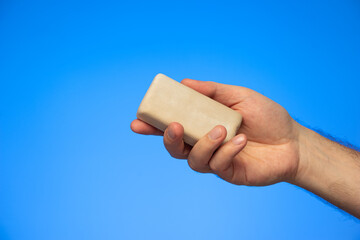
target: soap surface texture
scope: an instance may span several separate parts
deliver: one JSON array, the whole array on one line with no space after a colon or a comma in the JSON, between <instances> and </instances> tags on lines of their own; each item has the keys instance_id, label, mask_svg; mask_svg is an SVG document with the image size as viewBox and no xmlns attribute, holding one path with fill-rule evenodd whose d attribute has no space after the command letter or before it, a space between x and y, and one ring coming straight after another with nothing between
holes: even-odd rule
<instances>
[{"instance_id":1,"label":"soap surface texture","mask_svg":"<svg viewBox=\"0 0 360 240\"><path fill-rule=\"evenodd\" d=\"M201 138L217 125L223 125L227 131L227 135L224 143L236 135L241 124L242 118L241 114L222 104L184 85L162 74L158 74L154 79L144 97L137 111L137 118L163 131L164 131L171 122L177 122L183 125L184 129L184 141L192 146Z\"/></svg>"}]
</instances>

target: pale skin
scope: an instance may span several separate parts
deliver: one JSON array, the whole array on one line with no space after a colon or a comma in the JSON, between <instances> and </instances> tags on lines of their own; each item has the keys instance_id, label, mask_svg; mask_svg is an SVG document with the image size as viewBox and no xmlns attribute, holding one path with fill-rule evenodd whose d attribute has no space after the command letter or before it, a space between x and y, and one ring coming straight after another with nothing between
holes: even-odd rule
<instances>
[{"instance_id":1,"label":"pale skin","mask_svg":"<svg viewBox=\"0 0 360 240\"><path fill-rule=\"evenodd\" d=\"M163 135L164 144L171 156L181 159L186 159L190 167L197 172L208 173L214 173L226 181L238 185L263 186L281 182L288 182L308 190L356 217L360 219L360 153L332 141L301 125L294 120L283 107L270 99L248 88L217 83L200 81L188 79L184 79L181 83L225 105L242 114L243 121L237 135L231 140L220 146L226 136L226 129L220 125L215 127L192 147L183 142L184 129L181 124L174 122L170 124L164 133L139 119L134 120L131 124L131 129L136 133L148 135Z\"/></svg>"}]
</instances>

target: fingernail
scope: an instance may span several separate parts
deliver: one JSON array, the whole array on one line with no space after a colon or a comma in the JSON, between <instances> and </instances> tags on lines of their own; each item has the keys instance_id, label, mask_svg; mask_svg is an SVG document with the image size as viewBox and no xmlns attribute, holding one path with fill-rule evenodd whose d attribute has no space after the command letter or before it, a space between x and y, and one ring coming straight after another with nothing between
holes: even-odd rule
<instances>
[{"instance_id":1,"label":"fingernail","mask_svg":"<svg viewBox=\"0 0 360 240\"><path fill-rule=\"evenodd\" d=\"M245 136L243 135L239 135L235 137L232 139L232 142L236 145L238 145L242 144L245 140Z\"/></svg>"},{"instance_id":2,"label":"fingernail","mask_svg":"<svg viewBox=\"0 0 360 240\"><path fill-rule=\"evenodd\" d=\"M222 132L220 128L221 127L215 127L215 128L211 130L209 134L209 138L212 140L215 140L219 138L220 136L221 138Z\"/></svg>"},{"instance_id":3,"label":"fingernail","mask_svg":"<svg viewBox=\"0 0 360 240\"><path fill-rule=\"evenodd\" d=\"M169 127L167 133L168 137L172 140L173 140L177 137L176 136L174 132L171 127Z\"/></svg>"}]
</instances>

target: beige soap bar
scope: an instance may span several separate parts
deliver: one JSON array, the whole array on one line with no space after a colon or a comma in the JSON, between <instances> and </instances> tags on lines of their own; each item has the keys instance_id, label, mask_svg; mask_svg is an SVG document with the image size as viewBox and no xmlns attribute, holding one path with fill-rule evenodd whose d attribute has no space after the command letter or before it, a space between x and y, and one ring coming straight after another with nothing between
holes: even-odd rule
<instances>
[{"instance_id":1,"label":"beige soap bar","mask_svg":"<svg viewBox=\"0 0 360 240\"><path fill-rule=\"evenodd\" d=\"M162 74L157 74L144 97L137 112L137 118L163 131L164 131L171 122L177 122L183 125L184 129L184 141L192 146L202 137L217 125L223 125L227 130L227 136L224 142L229 140L236 135L242 120L241 114L222 104L174 80Z\"/></svg>"}]
</instances>

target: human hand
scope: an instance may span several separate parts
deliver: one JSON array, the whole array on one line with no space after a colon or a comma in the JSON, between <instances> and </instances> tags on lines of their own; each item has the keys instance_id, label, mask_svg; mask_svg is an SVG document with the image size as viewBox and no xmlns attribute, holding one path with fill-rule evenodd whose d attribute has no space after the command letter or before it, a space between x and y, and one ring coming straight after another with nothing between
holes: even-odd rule
<instances>
[{"instance_id":1,"label":"human hand","mask_svg":"<svg viewBox=\"0 0 360 240\"><path fill-rule=\"evenodd\" d=\"M164 135L164 145L173 158L188 159L189 166L196 171L206 173L214 173L230 183L241 185L267 185L282 181L292 181L296 174L299 164L299 146L298 141L299 129L298 125L283 107L266 97L250 89L242 87L222 84L214 82L206 82L188 79L184 79L181 83L225 105L242 114L243 121L237 135L231 140L220 146L226 136L226 129L222 126L217 126L192 147L183 142L184 128L178 123L171 123L164 133L139 119L134 120L131 124L131 129L138 134Z\"/></svg>"}]
</instances>

